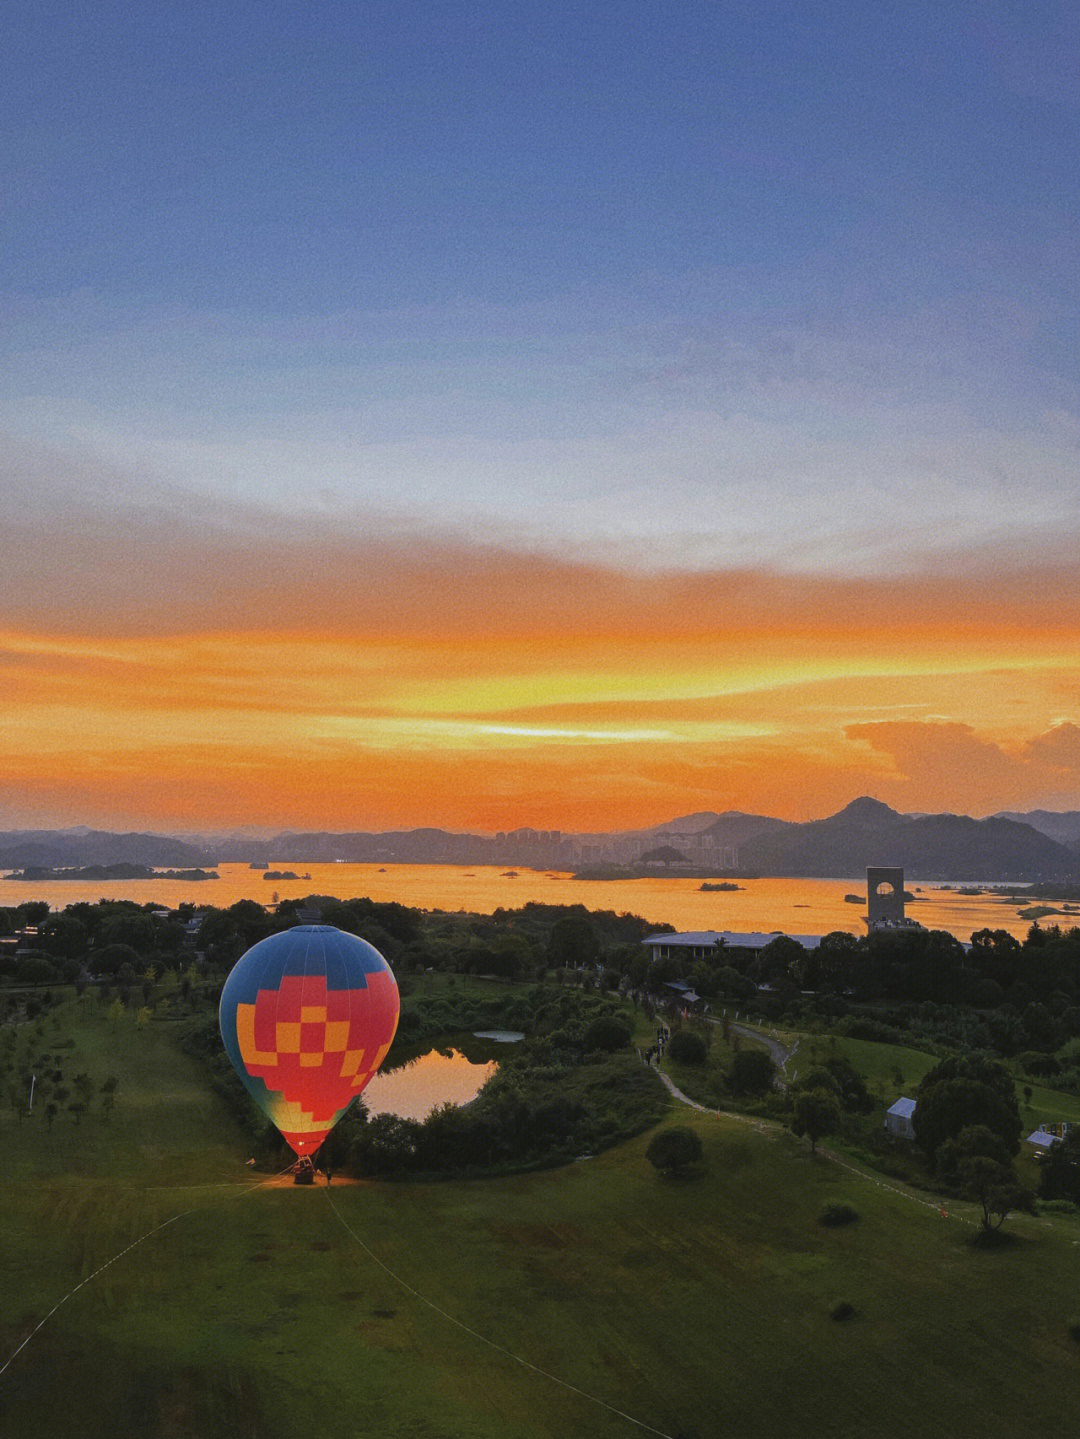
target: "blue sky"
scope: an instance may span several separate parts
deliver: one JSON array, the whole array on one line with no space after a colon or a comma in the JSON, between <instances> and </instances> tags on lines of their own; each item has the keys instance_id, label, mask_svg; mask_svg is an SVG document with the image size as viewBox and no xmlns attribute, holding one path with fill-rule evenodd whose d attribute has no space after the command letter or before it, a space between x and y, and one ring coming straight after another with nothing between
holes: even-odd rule
<instances>
[{"instance_id":1,"label":"blue sky","mask_svg":"<svg viewBox=\"0 0 1080 1439\"><path fill-rule=\"evenodd\" d=\"M1080 27L1073 5L587 4L56 5L12 5L0 89L5 139L3 426L9 441L8 507L34 506L44 527L72 501L123 515L152 501L221 525L309 524L483 538L527 550L596 556L627 567L774 568L841 573L1007 563L1073 544L1076 530Z\"/></svg>"}]
</instances>

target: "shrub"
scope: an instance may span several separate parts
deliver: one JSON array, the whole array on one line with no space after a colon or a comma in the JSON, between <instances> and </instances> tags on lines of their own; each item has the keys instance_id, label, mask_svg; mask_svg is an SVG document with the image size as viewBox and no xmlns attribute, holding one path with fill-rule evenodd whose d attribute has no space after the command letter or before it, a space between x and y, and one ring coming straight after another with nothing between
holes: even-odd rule
<instances>
[{"instance_id":1,"label":"shrub","mask_svg":"<svg viewBox=\"0 0 1080 1439\"><path fill-rule=\"evenodd\" d=\"M775 1074L775 1067L769 1054L763 1050L757 1049L739 1050L734 1056L730 1076L731 1090L736 1094L757 1094L764 1093L772 1087Z\"/></svg>"},{"instance_id":2,"label":"shrub","mask_svg":"<svg viewBox=\"0 0 1080 1439\"><path fill-rule=\"evenodd\" d=\"M1058 1074L1061 1067L1059 1061L1054 1055L1039 1051L1026 1051L1019 1056L1019 1061L1026 1074L1034 1076L1050 1076Z\"/></svg>"},{"instance_id":3,"label":"shrub","mask_svg":"<svg viewBox=\"0 0 1080 1439\"><path fill-rule=\"evenodd\" d=\"M689 1030L680 1030L673 1035L667 1047L668 1055L673 1062L697 1067L706 1063L708 1051L704 1039L698 1034Z\"/></svg>"},{"instance_id":4,"label":"shrub","mask_svg":"<svg viewBox=\"0 0 1080 1439\"><path fill-rule=\"evenodd\" d=\"M671 1175L679 1173L699 1161L702 1155L702 1145L699 1135L687 1126L673 1126L657 1134L650 1142L646 1151L646 1157L654 1168Z\"/></svg>"},{"instance_id":5,"label":"shrub","mask_svg":"<svg viewBox=\"0 0 1080 1439\"><path fill-rule=\"evenodd\" d=\"M858 1213L848 1205L840 1204L834 1204L826 1207L819 1217L818 1223L827 1227L839 1227L855 1222L859 1219Z\"/></svg>"},{"instance_id":6,"label":"shrub","mask_svg":"<svg viewBox=\"0 0 1080 1439\"><path fill-rule=\"evenodd\" d=\"M585 1033L584 1040L585 1051L601 1050L612 1052L630 1045L631 1031L624 1022L612 1016L601 1016L590 1024Z\"/></svg>"},{"instance_id":7,"label":"shrub","mask_svg":"<svg viewBox=\"0 0 1080 1439\"><path fill-rule=\"evenodd\" d=\"M830 1320L837 1322L842 1322L854 1318L857 1312L854 1306L847 1301L843 1301L834 1307L830 1314Z\"/></svg>"},{"instance_id":8,"label":"shrub","mask_svg":"<svg viewBox=\"0 0 1080 1439\"><path fill-rule=\"evenodd\" d=\"M1075 1342L1080 1343L1080 1318L1073 1318L1067 1325L1067 1331L1071 1339Z\"/></svg>"}]
</instances>

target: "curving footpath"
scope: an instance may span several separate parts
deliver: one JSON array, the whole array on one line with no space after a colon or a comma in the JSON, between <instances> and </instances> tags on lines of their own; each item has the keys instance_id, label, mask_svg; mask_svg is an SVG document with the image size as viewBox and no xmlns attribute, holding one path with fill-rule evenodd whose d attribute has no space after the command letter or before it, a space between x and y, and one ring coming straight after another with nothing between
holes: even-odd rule
<instances>
[{"instance_id":1,"label":"curving footpath","mask_svg":"<svg viewBox=\"0 0 1080 1439\"><path fill-rule=\"evenodd\" d=\"M928 1197L908 1186L889 1180L828 1148L819 1146L817 1153L863 1179L929 1209L936 1210L944 1217L950 1217L948 1206L957 1202ZM699 1112L750 1125L768 1138L775 1140L788 1130L781 1122L749 1116L732 1111L713 1109L694 1100L680 1090L663 1070L658 1069L657 1073L668 1091L676 1100ZM731 1023L730 1028L744 1037L765 1044L780 1070L798 1049L798 1042L791 1051L786 1051L778 1041L746 1026ZM968 1214L952 1212L951 1216L963 1223L977 1226L977 1221L970 1216L976 1211L971 1207ZM1034 1221L1045 1226L1052 1227L1045 1217ZM783 1081L777 1079L778 1086L784 1087Z\"/></svg>"}]
</instances>

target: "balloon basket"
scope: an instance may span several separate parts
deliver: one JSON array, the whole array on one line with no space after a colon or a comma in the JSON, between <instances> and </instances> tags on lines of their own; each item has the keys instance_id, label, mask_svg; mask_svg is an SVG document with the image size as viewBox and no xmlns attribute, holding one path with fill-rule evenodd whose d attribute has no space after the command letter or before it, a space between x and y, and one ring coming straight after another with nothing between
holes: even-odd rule
<instances>
[{"instance_id":1,"label":"balloon basket","mask_svg":"<svg viewBox=\"0 0 1080 1439\"><path fill-rule=\"evenodd\" d=\"M314 1185L316 1170L312 1156L302 1156L292 1168L294 1184L303 1185Z\"/></svg>"}]
</instances>

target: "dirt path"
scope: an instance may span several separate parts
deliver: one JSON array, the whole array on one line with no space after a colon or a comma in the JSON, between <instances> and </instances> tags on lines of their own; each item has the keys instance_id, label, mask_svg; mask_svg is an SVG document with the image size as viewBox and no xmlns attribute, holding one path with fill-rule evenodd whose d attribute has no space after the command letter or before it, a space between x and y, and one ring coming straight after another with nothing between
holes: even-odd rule
<instances>
[{"instance_id":1,"label":"dirt path","mask_svg":"<svg viewBox=\"0 0 1080 1439\"><path fill-rule=\"evenodd\" d=\"M933 1197L899 1182L890 1180L826 1147L819 1147L817 1153L866 1181L914 1202L927 1209L938 1211L942 1217L949 1217L978 1228L974 1207L966 1206L967 1212L961 1212L958 1202ZM778 1122L711 1108L695 1101L678 1088L664 1070L658 1070L659 1077L671 1095L678 1101L699 1112L749 1125L775 1142L787 1128ZM785 1063L795 1051L786 1052L777 1041L770 1041L756 1031L732 1024L731 1028L747 1037L767 1043L776 1063ZM1037 1222L1047 1227L1049 1221L1041 1217ZM777 1059L777 1051L784 1059Z\"/></svg>"}]
</instances>

